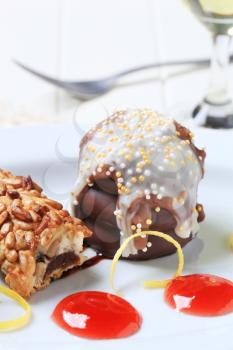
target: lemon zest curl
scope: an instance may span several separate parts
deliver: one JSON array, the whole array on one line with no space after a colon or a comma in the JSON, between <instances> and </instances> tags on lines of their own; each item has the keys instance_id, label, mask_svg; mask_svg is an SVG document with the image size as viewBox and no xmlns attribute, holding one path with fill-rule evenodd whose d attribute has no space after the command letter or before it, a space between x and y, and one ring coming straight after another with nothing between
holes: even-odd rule
<instances>
[{"instance_id":1,"label":"lemon zest curl","mask_svg":"<svg viewBox=\"0 0 233 350\"><path fill-rule=\"evenodd\" d=\"M142 231L144 232L137 233L132 235L125 240L117 251L113 259L110 272L110 284L112 289L118 294L120 294L118 290L116 290L114 283L114 279L116 267L117 263L121 256L124 250L127 246L130 241L136 238L145 236L146 235L150 235L162 238L163 239L174 245L177 250L178 256L178 267L172 279L175 278L181 275L183 270L184 264L184 257L182 249L180 244L173 238L167 234L157 231ZM171 279L167 279L169 280L148 280L143 282L143 286L146 288L165 288L171 280Z\"/></svg>"}]
</instances>

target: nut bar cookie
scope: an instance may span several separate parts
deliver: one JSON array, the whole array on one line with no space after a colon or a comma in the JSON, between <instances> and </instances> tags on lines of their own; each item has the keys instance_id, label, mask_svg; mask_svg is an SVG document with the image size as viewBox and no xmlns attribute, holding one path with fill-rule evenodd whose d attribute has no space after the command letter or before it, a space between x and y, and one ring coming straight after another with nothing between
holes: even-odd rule
<instances>
[{"instance_id":1,"label":"nut bar cookie","mask_svg":"<svg viewBox=\"0 0 233 350\"><path fill-rule=\"evenodd\" d=\"M83 224L81 220L71 217L67 211L62 209L62 204L48 198L42 193L42 189L28 177L18 176L14 176L9 172L0 169L0 266L1 270L5 276L5 280L8 285L22 296L27 298L33 293L43 288L47 287L52 280L60 278L64 271L82 264L84 259L82 254L83 246L83 238L91 235L91 231Z\"/></svg>"}]
</instances>

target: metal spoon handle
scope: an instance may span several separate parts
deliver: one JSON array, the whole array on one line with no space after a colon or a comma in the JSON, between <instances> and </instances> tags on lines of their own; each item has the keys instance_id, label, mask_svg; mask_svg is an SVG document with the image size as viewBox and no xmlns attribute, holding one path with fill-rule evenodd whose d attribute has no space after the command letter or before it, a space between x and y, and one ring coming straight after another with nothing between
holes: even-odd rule
<instances>
[{"instance_id":1,"label":"metal spoon handle","mask_svg":"<svg viewBox=\"0 0 233 350\"><path fill-rule=\"evenodd\" d=\"M202 65L204 66L210 64L210 59L190 59L192 60L187 59L189 60L177 61L169 61L153 63L143 65L131 68L123 71L116 74L116 77L122 77L126 75L144 70L156 68L167 67L175 66L192 65ZM229 58L230 62L233 62L233 56L232 54Z\"/></svg>"}]
</instances>

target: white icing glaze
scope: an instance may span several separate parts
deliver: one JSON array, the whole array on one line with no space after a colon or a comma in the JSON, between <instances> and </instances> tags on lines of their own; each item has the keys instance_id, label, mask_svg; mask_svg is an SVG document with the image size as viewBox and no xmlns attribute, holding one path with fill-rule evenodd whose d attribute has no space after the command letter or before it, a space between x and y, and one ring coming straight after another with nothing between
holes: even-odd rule
<instances>
[{"instance_id":1,"label":"white icing glaze","mask_svg":"<svg viewBox=\"0 0 233 350\"><path fill-rule=\"evenodd\" d=\"M175 231L178 236L186 238L197 233L199 226L197 220L198 215L196 209L197 186L202 176L202 170L196 155L190 146L190 141L179 138L173 120L164 118L154 111L147 109L130 110L118 111L95 129L90 130L88 134L90 140L84 144L80 155L78 176L73 197L74 202L78 194L82 191L90 176L102 171L103 165L109 165L109 169L106 173L107 177L111 172L116 171L119 186L123 186L119 194L116 214L117 224L121 233L120 237L121 243L132 233L131 222L134 213L126 214L134 200L140 196L144 196L149 200L152 195L156 195L158 200L164 197L172 198L172 207L175 213L177 224ZM137 250L132 240L124 253L125 258L130 254L136 254ZM136 231L140 233L140 224Z\"/></svg>"}]
</instances>

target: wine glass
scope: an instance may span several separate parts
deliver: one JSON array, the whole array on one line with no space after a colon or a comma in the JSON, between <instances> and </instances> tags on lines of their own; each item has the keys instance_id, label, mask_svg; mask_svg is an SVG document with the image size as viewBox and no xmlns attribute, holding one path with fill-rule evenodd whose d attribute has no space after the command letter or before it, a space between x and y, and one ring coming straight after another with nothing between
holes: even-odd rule
<instances>
[{"instance_id":1,"label":"wine glass","mask_svg":"<svg viewBox=\"0 0 233 350\"><path fill-rule=\"evenodd\" d=\"M233 102L228 82L229 76L228 70L229 64L229 53L231 38L233 35L233 0L183 0L191 11L210 32L211 32L213 40L213 54L212 54L210 78L208 90L204 99L194 110L191 116L196 119L196 124L217 128L233 128Z\"/></svg>"}]
</instances>

